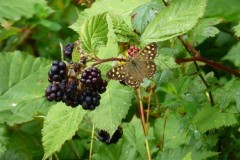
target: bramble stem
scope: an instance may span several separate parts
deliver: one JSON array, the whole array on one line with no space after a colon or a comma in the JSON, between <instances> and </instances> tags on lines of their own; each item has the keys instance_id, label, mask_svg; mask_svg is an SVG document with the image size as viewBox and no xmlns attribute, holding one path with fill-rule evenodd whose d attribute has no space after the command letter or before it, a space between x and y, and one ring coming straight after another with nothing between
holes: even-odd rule
<instances>
[{"instance_id":1,"label":"bramble stem","mask_svg":"<svg viewBox=\"0 0 240 160\"><path fill-rule=\"evenodd\" d=\"M146 125L144 112L142 98L140 89L139 88L135 91L137 91L138 100L139 104L139 108L138 109L140 116L143 129L145 137L146 138L147 134L147 129ZM147 153L148 160L151 160L151 155L148 142L147 139L145 139L145 141Z\"/></svg>"},{"instance_id":2,"label":"bramble stem","mask_svg":"<svg viewBox=\"0 0 240 160\"><path fill-rule=\"evenodd\" d=\"M102 63L113 61L120 61L121 63L121 61L125 62L127 60L123 58L119 58L111 57L113 58L102 59L95 57L93 58L97 61L94 62L92 66L94 66L98 65Z\"/></svg>"},{"instance_id":3,"label":"bramble stem","mask_svg":"<svg viewBox=\"0 0 240 160\"><path fill-rule=\"evenodd\" d=\"M92 160L92 151L93 145L94 131L95 130L94 126L92 126L92 130L91 139L90 147L89 156L89 160Z\"/></svg>"}]
</instances>

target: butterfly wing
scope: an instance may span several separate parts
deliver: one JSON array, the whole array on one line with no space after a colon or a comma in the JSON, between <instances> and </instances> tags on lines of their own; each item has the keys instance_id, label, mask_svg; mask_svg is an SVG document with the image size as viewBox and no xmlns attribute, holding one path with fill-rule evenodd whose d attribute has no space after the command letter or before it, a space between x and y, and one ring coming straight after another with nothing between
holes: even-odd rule
<instances>
[{"instance_id":1,"label":"butterfly wing","mask_svg":"<svg viewBox=\"0 0 240 160\"><path fill-rule=\"evenodd\" d=\"M158 47L156 42L152 42L154 43L151 43L144 47L135 57L135 59L141 60L144 61L150 61L154 60L154 59L156 56Z\"/></svg>"},{"instance_id":2,"label":"butterfly wing","mask_svg":"<svg viewBox=\"0 0 240 160\"><path fill-rule=\"evenodd\" d=\"M123 80L125 79L127 75L127 70L126 72L127 66L128 64L127 63L113 67L110 71L107 72L107 76L109 79L118 80Z\"/></svg>"},{"instance_id":3,"label":"butterfly wing","mask_svg":"<svg viewBox=\"0 0 240 160\"><path fill-rule=\"evenodd\" d=\"M142 61L137 61L139 60L132 59L129 63L127 69L127 74L125 79L125 83L128 85L129 85L135 88L139 87L140 85L143 81L143 79L145 76L146 63Z\"/></svg>"}]
</instances>

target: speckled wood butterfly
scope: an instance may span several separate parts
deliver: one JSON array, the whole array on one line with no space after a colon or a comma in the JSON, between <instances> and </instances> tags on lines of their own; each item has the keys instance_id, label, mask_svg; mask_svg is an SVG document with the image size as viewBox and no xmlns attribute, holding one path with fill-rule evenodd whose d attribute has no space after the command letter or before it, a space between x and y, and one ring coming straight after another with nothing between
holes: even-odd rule
<instances>
[{"instance_id":1,"label":"speckled wood butterfly","mask_svg":"<svg viewBox=\"0 0 240 160\"><path fill-rule=\"evenodd\" d=\"M121 81L125 81L126 84L135 88L139 87L141 83L142 83L144 78L149 78L153 76L155 74L156 70L156 65L153 60L156 56L157 52L157 43L154 42L149 44L142 49L138 54L133 57L129 57L125 63L124 64L113 67L109 72L108 70L107 77L110 79Z\"/></svg>"}]
</instances>

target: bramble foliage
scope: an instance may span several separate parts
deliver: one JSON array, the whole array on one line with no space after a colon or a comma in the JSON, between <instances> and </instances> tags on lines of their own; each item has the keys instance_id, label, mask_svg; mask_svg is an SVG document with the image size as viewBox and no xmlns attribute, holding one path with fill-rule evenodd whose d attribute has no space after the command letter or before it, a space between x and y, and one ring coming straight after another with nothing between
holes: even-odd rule
<instances>
[{"instance_id":1,"label":"bramble foliage","mask_svg":"<svg viewBox=\"0 0 240 160\"><path fill-rule=\"evenodd\" d=\"M11 0L1 0L0 5L0 67L0 159L94 159L99 160L103 159L112 160L122 159L137 160L153 159L159 160L184 159L188 160L219 159L240 159L239 124L240 102L240 62L239 58L240 46L240 27L239 0L126 0L68 0L64 1L28 0L15 1ZM69 96L76 98L72 93L84 94L84 103L98 101L98 106L90 110L83 110L81 104L73 109L62 102L49 102L44 95L48 84L48 73L53 60L65 60L67 65L65 81L69 82L73 80L77 82L74 89L69 85ZM146 61L136 64L135 51L129 58L128 49L132 46L142 49L151 42L156 42L158 46L157 56L152 59L157 66L157 70L153 77L145 77L141 86L137 89L127 85L124 80L120 81L107 79L106 73L115 66L127 63L135 64L126 69L131 69L135 66L136 74L127 70L121 71L134 74L133 78L142 77L143 67L139 66ZM104 90L98 99L90 94L85 95L83 91L100 90L99 83L89 86L80 81L82 73L92 65L101 70L95 73L89 72L86 79L93 80L96 73L101 79L101 84ZM112 144L100 142L98 135L99 131L111 137L121 126L123 135ZM61 56L62 46L67 46L70 42L72 47L68 53L68 58ZM65 92L60 83L57 81L53 83ZM73 68L81 62L82 66Z\"/></svg>"}]
</instances>

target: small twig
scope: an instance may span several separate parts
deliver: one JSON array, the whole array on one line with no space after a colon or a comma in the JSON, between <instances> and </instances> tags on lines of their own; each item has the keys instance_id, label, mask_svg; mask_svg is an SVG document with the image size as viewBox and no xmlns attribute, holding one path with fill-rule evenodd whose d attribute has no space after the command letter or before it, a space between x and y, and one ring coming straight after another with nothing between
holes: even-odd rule
<instances>
[{"instance_id":1,"label":"small twig","mask_svg":"<svg viewBox=\"0 0 240 160\"><path fill-rule=\"evenodd\" d=\"M151 156L148 142L146 135L147 137L147 129L145 119L143 105L141 93L140 89L139 88L135 91L137 91L137 93L139 104L139 108L138 108L140 116L143 129L144 133L146 139L145 140L146 147L148 160L151 160Z\"/></svg>"},{"instance_id":2,"label":"small twig","mask_svg":"<svg viewBox=\"0 0 240 160\"><path fill-rule=\"evenodd\" d=\"M149 117L150 111L151 99L153 91L153 90L155 87L156 86L151 86L148 98L148 102L147 113L146 117L147 131L147 135L148 133L148 127Z\"/></svg>"},{"instance_id":3,"label":"small twig","mask_svg":"<svg viewBox=\"0 0 240 160\"><path fill-rule=\"evenodd\" d=\"M162 0L165 6L169 6L169 3L164 0Z\"/></svg>"},{"instance_id":4,"label":"small twig","mask_svg":"<svg viewBox=\"0 0 240 160\"><path fill-rule=\"evenodd\" d=\"M135 91L137 91L137 93L139 104L139 108L138 108L141 120L143 129L144 131L145 137L147 135L147 131L146 126L144 113L143 104L141 96L141 92L139 88Z\"/></svg>"},{"instance_id":5,"label":"small twig","mask_svg":"<svg viewBox=\"0 0 240 160\"><path fill-rule=\"evenodd\" d=\"M95 131L94 126L92 126L92 130L91 139L90 147L89 156L89 160L92 160L92 153L93 145L94 131L94 129Z\"/></svg>"},{"instance_id":6,"label":"small twig","mask_svg":"<svg viewBox=\"0 0 240 160\"><path fill-rule=\"evenodd\" d=\"M146 137L145 141L147 152L147 154L148 160L151 160L151 155L148 142L147 138Z\"/></svg>"},{"instance_id":7,"label":"small twig","mask_svg":"<svg viewBox=\"0 0 240 160\"><path fill-rule=\"evenodd\" d=\"M96 60L95 63L92 64L92 66L94 66L98 65L102 63L113 61L120 61L121 63L121 61L125 62L127 60L123 58L114 58L116 57L104 59L100 59L96 57L94 59Z\"/></svg>"},{"instance_id":8,"label":"small twig","mask_svg":"<svg viewBox=\"0 0 240 160\"><path fill-rule=\"evenodd\" d=\"M163 127L162 137L161 146L160 147L163 152L164 141L165 135L165 131L167 119L167 116L165 116Z\"/></svg>"},{"instance_id":9,"label":"small twig","mask_svg":"<svg viewBox=\"0 0 240 160\"><path fill-rule=\"evenodd\" d=\"M74 144L73 140L70 140L69 144L70 142L70 145L71 149L72 148L78 159L80 159L80 156L77 149L76 145Z\"/></svg>"}]
</instances>

